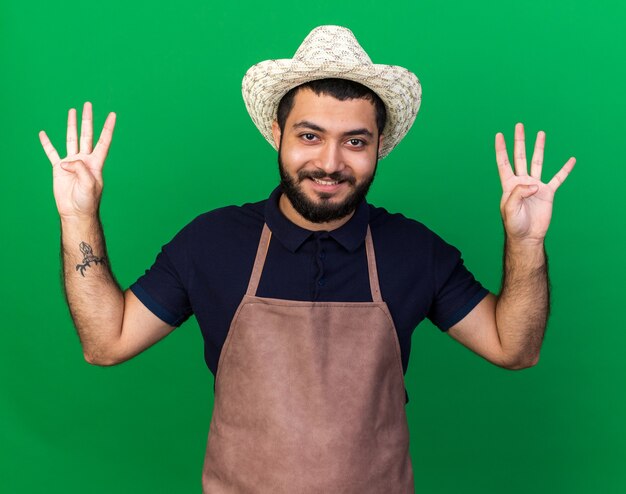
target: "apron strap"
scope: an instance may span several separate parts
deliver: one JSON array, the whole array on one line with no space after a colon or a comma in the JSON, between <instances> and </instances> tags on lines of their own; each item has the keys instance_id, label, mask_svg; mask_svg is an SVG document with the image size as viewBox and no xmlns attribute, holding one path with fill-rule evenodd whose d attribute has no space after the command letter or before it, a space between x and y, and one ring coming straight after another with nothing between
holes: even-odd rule
<instances>
[{"instance_id":1,"label":"apron strap","mask_svg":"<svg viewBox=\"0 0 626 494\"><path fill-rule=\"evenodd\" d=\"M271 232L267 224L264 224L256 255L252 272L246 292L246 295L255 296L256 294L265 262L271 237ZM382 302L382 298L380 289L375 256L373 242L369 225L368 225L365 239L368 267L370 288L373 302Z\"/></svg>"},{"instance_id":2,"label":"apron strap","mask_svg":"<svg viewBox=\"0 0 626 494\"><path fill-rule=\"evenodd\" d=\"M373 302L382 302L382 298L380 288L374 249L373 242L369 225L368 226L365 240L366 246L366 250L368 265L370 288Z\"/></svg>"},{"instance_id":3,"label":"apron strap","mask_svg":"<svg viewBox=\"0 0 626 494\"><path fill-rule=\"evenodd\" d=\"M253 268L246 293L246 295L255 296L256 294L263 269L270 241L271 237L271 232L267 224L264 224Z\"/></svg>"}]
</instances>

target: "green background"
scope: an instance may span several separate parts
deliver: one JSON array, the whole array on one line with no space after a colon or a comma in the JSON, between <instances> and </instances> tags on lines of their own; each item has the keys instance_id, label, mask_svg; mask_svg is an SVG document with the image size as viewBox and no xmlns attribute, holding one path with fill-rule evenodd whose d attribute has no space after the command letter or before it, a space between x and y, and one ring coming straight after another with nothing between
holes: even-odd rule
<instances>
[{"instance_id":1,"label":"green background","mask_svg":"<svg viewBox=\"0 0 626 494\"><path fill-rule=\"evenodd\" d=\"M51 189L51 169L36 136L44 128L63 157L66 110L93 101L97 134L108 111L117 111L118 123L106 168L102 215L114 271L125 288L152 263L161 246L197 214L220 206L264 199L277 182L275 153L251 123L240 96L240 79L251 64L271 58L290 58L306 34L320 23L349 26L375 62L402 65L417 73L423 85L423 103L414 127L398 148L381 163L370 202L420 220L463 251L466 264L489 289L498 291L501 268L502 233L498 207L500 191L493 150L494 134L501 130L511 144L515 122L525 122L530 149L537 130L547 131L545 175L547 179L573 154L579 163L557 195L548 243L553 289L553 309L539 365L523 372L505 371L483 361L425 322L416 330L406 382L411 399L407 407L417 493L626 493L626 336L620 311L624 306L625 171L623 153L625 101L623 86L626 6L617 0L594 3L578 0L447 2L430 1L206 2L185 0L163 4L145 1L56 2L4 0L0 5L0 208L2 336L0 347L0 491L10 493L200 493L200 475L211 410L213 379L203 361L200 333L193 319L146 353L116 368L96 368L85 363L65 305L59 280L59 225Z\"/></svg>"}]
</instances>

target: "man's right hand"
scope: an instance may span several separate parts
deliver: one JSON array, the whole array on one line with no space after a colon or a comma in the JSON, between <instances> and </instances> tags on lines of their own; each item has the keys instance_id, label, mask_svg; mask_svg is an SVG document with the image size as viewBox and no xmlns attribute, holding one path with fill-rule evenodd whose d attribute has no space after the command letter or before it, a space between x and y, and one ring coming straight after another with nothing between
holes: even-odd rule
<instances>
[{"instance_id":1,"label":"man's right hand","mask_svg":"<svg viewBox=\"0 0 626 494\"><path fill-rule=\"evenodd\" d=\"M111 143L116 117L115 113L109 113L98 141L93 150L93 120L91 103L87 102L83 106L80 142L78 140L76 110L71 108L68 113L67 138L67 156L62 160L44 130L39 133L39 137L45 152L53 167L53 190L58 211L62 219L82 219L97 216L103 187L102 170Z\"/></svg>"},{"instance_id":2,"label":"man's right hand","mask_svg":"<svg viewBox=\"0 0 626 494\"><path fill-rule=\"evenodd\" d=\"M77 138L76 109L69 109L67 133L67 155L62 161L44 131L39 134L42 145L53 167L54 196L61 219L63 274L67 301L80 338L86 360L94 365L113 365L129 359L163 338L174 329L155 315L129 290L123 293L112 273L107 255L104 234L98 216L98 210L103 187L102 170L111 142L116 116L113 112L108 115L96 147L92 150L92 105L87 101L83 109L80 143Z\"/></svg>"}]
</instances>

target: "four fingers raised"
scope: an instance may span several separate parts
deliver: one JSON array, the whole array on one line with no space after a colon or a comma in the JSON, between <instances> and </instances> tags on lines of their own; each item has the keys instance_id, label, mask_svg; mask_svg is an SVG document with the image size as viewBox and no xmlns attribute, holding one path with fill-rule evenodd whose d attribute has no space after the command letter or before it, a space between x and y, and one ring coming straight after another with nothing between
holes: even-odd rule
<instances>
[{"instance_id":1,"label":"four fingers raised","mask_svg":"<svg viewBox=\"0 0 626 494\"><path fill-rule=\"evenodd\" d=\"M524 129L522 123L517 123L515 130L515 135L514 154L515 160L514 173L509 161L504 138L503 133L497 133L495 139L495 149L499 175L502 184L513 176L527 176L527 165L525 152ZM539 130L536 140L532 159L530 176L535 179L540 180L541 178L544 156L545 142L545 132ZM576 160L572 156L547 185L554 191L563 183L575 165Z\"/></svg>"},{"instance_id":2,"label":"four fingers raised","mask_svg":"<svg viewBox=\"0 0 626 494\"><path fill-rule=\"evenodd\" d=\"M88 155L94 155L103 162L107 155L111 142L116 119L116 115L112 112L108 115L98 142L95 149L93 149L93 114L91 102L84 102L81 124L80 145L80 149L78 139L76 109L73 108L68 111L67 130L66 136L67 158L75 156L79 154ZM39 138L43 148L48 158L53 166L61 161L58 153L48 137L45 131L39 131Z\"/></svg>"}]
</instances>

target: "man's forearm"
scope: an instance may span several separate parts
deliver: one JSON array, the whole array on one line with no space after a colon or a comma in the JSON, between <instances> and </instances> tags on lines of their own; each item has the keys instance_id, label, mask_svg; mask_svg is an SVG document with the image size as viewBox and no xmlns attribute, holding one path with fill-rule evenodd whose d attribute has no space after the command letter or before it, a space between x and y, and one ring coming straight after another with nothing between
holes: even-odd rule
<instances>
[{"instance_id":1,"label":"man's forearm","mask_svg":"<svg viewBox=\"0 0 626 494\"><path fill-rule=\"evenodd\" d=\"M513 366L526 367L535 364L538 360L548 316L550 303L547 258L543 243L523 243L507 240L505 244L502 288L496 306L496 322L503 351L513 362Z\"/></svg>"},{"instance_id":2,"label":"man's forearm","mask_svg":"<svg viewBox=\"0 0 626 494\"><path fill-rule=\"evenodd\" d=\"M70 311L79 335L85 358L91 363L103 365L114 363L110 357L112 345L119 339L124 311L124 299L123 294L110 269L103 232L99 218L94 217L87 219L62 219L61 224L62 236L61 241L65 292Z\"/></svg>"}]
</instances>

